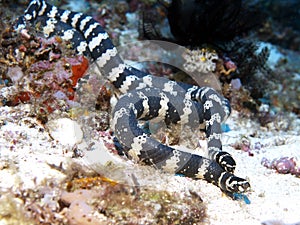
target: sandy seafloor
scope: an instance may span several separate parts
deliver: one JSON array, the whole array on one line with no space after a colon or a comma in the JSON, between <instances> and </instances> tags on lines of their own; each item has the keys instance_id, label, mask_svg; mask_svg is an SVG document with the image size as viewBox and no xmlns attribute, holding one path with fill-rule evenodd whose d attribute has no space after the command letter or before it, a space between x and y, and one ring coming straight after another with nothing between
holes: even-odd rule
<instances>
[{"instance_id":1,"label":"sandy seafloor","mask_svg":"<svg viewBox=\"0 0 300 225\"><path fill-rule=\"evenodd\" d=\"M279 174L274 170L268 169L261 165L262 156L270 159L285 156L300 158L299 148L300 144L299 130L300 120L293 119L294 130L287 132L275 131L267 131L251 120L239 118L237 112L233 112L227 122L232 130L223 134L224 150L231 153L237 162L236 174L242 177L246 177L251 183L252 189L247 195L251 203L246 205L244 201L234 201L223 195L218 187L201 180L196 181L188 178L171 175L145 169L146 174L137 182L142 183L144 178L147 184L159 189L180 192L191 190L196 191L207 205L207 224L260 224L269 221L265 224L294 224L300 221L300 179L290 174ZM1 167L0 174L0 190L7 190L17 185L27 188L34 188L46 179L54 178L58 181L64 179L65 175L50 167L49 164L60 165L61 161L65 163L72 154L67 144L71 144L80 141L81 136L73 138L74 128L69 119L60 121L63 126L58 126L49 132L58 140L52 140L47 132L41 132L41 126L31 126L36 123L34 119L21 115L26 109L26 105L13 108L4 107L0 108L2 121L6 121L6 124L1 126L0 131ZM249 156L247 152L234 149L229 145L239 140L243 135L258 133L255 138L249 137L251 144L261 142L262 149L252 151L253 156ZM143 171L143 167L135 166L136 172ZM3 220L0 224L6 224Z\"/></svg>"}]
</instances>

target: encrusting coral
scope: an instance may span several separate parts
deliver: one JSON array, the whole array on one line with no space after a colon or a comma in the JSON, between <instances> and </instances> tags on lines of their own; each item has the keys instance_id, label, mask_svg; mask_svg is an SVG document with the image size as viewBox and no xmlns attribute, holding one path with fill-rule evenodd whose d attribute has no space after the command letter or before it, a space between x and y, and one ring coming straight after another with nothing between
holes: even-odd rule
<instances>
[{"instance_id":1,"label":"encrusting coral","mask_svg":"<svg viewBox=\"0 0 300 225\"><path fill-rule=\"evenodd\" d=\"M192 50L186 49L182 56L185 61L183 65L184 69L188 72L192 72L196 71L200 73L206 73L214 71L216 68L216 61L218 60L218 56L216 52L215 51L211 51L203 48L199 50Z\"/></svg>"},{"instance_id":2,"label":"encrusting coral","mask_svg":"<svg viewBox=\"0 0 300 225\"><path fill-rule=\"evenodd\" d=\"M2 105L14 106L23 103L33 103L34 113L38 117L46 119L46 115L58 109L63 110L69 109L72 106L75 92L74 88L79 80L85 73L88 67L88 60L82 56L74 56L74 51L70 50L66 43L62 43L60 38L54 37L47 39L40 37L28 37L25 33L23 36L16 38L11 37L9 43L7 38L4 44L3 40L1 45L8 45L5 51L0 61L2 70L1 78L5 85L1 88L0 97ZM8 50L16 47L15 51Z\"/></svg>"}]
</instances>

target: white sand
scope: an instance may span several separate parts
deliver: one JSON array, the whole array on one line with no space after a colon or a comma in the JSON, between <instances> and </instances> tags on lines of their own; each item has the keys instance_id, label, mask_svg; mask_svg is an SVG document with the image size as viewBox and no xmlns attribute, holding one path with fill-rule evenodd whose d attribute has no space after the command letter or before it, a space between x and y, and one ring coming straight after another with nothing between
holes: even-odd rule
<instances>
[{"instance_id":1,"label":"white sand","mask_svg":"<svg viewBox=\"0 0 300 225\"><path fill-rule=\"evenodd\" d=\"M242 201L234 201L223 195L218 188L204 181L196 181L188 178L169 175L148 169L142 169L138 165L137 177L139 177L138 171L140 170L146 173L145 180L157 188L179 192L191 190L197 191L207 205L209 217L206 224L260 224L264 221L276 220L286 224L300 222L300 179L290 174L279 174L275 171L266 168L261 165L262 157L272 158L283 156L293 156L300 159L300 146L299 127L294 120L294 130L288 132L264 131L255 123L247 119L241 120L234 112L228 123L232 131L224 133L224 150L228 151L233 155L237 162L236 174L249 180L252 186L251 192L246 194L252 204L246 204ZM35 120L13 113L14 109L18 112L18 107L13 108L1 107L1 119L7 123L0 127L0 152L1 156L0 167L0 187L2 191L17 185L26 188L33 188L47 179L55 177L59 181L66 176L50 167L47 163L58 165L69 160L72 154L71 147L62 144L50 138L47 131L39 131L43 126L38 124ZM242 135L252 134L257 131L258 135L254 138L250 138L252 144L259 142L268 146L253 152L254 156L250 157L246 152L233 149L229 145L239 140ZM61 137L68 138L70 131L64 129L60 126ZM31 128L30 123L36 125ZM142 184L142 180L137 180Z\"/></svg>"}]
</instances>

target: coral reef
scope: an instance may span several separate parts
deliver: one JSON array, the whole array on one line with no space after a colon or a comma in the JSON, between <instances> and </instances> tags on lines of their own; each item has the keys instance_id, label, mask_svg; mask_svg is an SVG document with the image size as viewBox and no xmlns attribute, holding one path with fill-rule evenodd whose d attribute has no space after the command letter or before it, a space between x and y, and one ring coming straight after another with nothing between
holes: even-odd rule
<instances>
[{"instance_id":1,"label":"coral reef","mask_svg":"<svg viewBox=\"0 0 300 225\"><path fill-rule=\"evenodd\" d=\"M82 152L82 147L64 145L52 137L47 122L51 118L84 116L83 123L90 128L90 135L96 140L102 140L107 150L115 154L119 154L112 132L108 132L112 92L109 86L94 84L92 77L87 88L100 91L96 104L97 111L89 114L82 110L71 108L80 101L74 97L75 86L88 65L86 58L74 56L74 52L69 44L56 37L49 39L41 38L29 29L30 37L26 34L18 35L12 30L8 20L22 14L23 10L19 5L26 5L25 1L2 1L0 11L1 18L0 25L0 107L1 156L0 167L1 184L0 193L0 222L7 224L138 224L195 224L239 221L242 218L253 223L263 220L262 224L290 224L280 221L299 221L298 215L293 215L298 202L292 200L298 196L298 181L300 176L299 161L296 157L285 156L276 158L269 155L261 160L262 165L277 172L271 172L272 180L262 174L265 170L259 163L255 164L253 159L260 157L273 146L291 145L285 133L299 135L299 123L294 122L300 114L299 97L299 53L287 51L276 46L260 44L250 37L250 42L241 39L228 47L224 43L211 46L196 46L205 49L191 65L196 70L208 62L212 76L217 74L224 94L231 100L232 108L239 111L240 120L251 118L250 126L255 132L239 121L235 128L230 123L230 129L234 132L244 126L247 130L230 146L243 152L240 156L246 156L244 165L240 164L254 184L257 178L266 180L270 183L257 182L255 188L249 197L253 206L242 211L240 202L230 202L225 198L220 198L220 193L204 183L185 180L174 185L175 192L159 191L145 187L129 187L89 170L79 163L86 152ZM81 1L85 7L78 10L94 16L108 30L115 42L123 44L136 38L136 26L139 21L138 12L151 10L158 14L149 14L153 21L162 23L163 29L168 30L165 22L166 14L153 0L130 1ZM294 31L293 24L280 24L294 21L272 16L258 32L257 38L299 51L299 29ZM226 40L230 36L238 33L229 33L234 26L228 26L228 20L216 25L212 19L204 23L209 30L201 41L213 42ZM183 74L174 73L175 69L159 64L147 64L149 72L162 76L167 76L176 79ZM276 6L282 2L276 0L277 4L267 5L285 16L295 9L289 4L300 4L296 1L284 2L284 10ZM188 183L202 193L179 191L175 189ZM56 3L73 10L80 5L73 1L64 1ZM274 47L280 54L280 60L270 65L270 61ZM271 182L272 186L284 185L286 189L274 190L275 195L266 188ZM237 11L229 6L222 7L223 15ZM271 204L269 210L258 213L260 205ZM216 32L227 31L218 36L211 32L213 27L220 27ZM149 29L156 29L156 24L150 20L147 25ZM246 204L249 200L245 196L235 196ZM40 164L46 165L48 173L39 169ZM289 206L284 205L288 196L293 203ZM229 210L215 205L227 203ZM132 54L140 54L140 49L131 49ZM161 36L161 33L147 33L153 37ZM276 173L291 174L295 176L280 176ZM129 28L133 30L129 33L121 33ZM262 132L272 137L266 140ZM173 144L181 144L176 140L169 140ZM67 136L63 131L59 134L63 138ZM267 193L263 197L256 190ZM253 129L254 120L260 121ZM191 139L199 140L194 133ZM166 136L159 137L168 143ZM206 49L216 49L215 53ZM271 211L272 215L262 215ZM288 113L282 111L294 112L296 115ZM185 133L181 138L187 140ZM82 95L82 102L87 99ZM189 57L194 58L192 51ZM221 5L229 3L225 0ZM208 54L214 54L211 59ZM189 80L184 76L183 81ZM268 218L275 220L264 221ZM287 194L282 196L283 190ZM125 41L121 42L123 36Z\"/></svg>"},{"instance_id":2,"label":"coral reef","mask_svg":"<svg viewBox=\"0 0 300 225\"><path fill-rule=\"evenodd\" d=\"M261 162L262 165L270 169L274 169L279 173L285 174L289 173L298 177L300 177L300 169L299 160L298 160L294 157L279 157L281 158L276 158L272 160L271 161L266 158L263 158Z\"/></svg>"},{"instance_id":3,"label":"coral reef","mask_svg":"<svg viewBox=\"0 0 300 225\"><path fill-rule=\"evenodd\" d=\"M58 109L63 111L67 110L72 106L75 92L74 88L79 80L85 73L88 67L88 60L82 56L73 56L74 52L67 44L62 42L60 38L54 37L47 39L40 37L29 36L25 34L18 38L11 30L5 30L2 34L4 37L1 43L2 57L0 61L2 73L1 77L5 85L1 88L0 95L2 105L14 106L20 103L29 103L33 104L34 114L42 120L47 121L47 114L51 113ZM15 48L17 50L11 51Z\"/></svg>"}]
</instances>

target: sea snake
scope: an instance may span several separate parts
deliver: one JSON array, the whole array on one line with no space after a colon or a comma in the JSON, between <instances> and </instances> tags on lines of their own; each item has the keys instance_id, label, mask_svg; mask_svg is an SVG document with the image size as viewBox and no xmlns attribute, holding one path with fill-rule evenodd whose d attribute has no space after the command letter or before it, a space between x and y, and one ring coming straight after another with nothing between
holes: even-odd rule
<instances>
[{"instance_id":1,"label":"sea snake","mask_svg":"<svg viewBox=\"0 0 300 225\"><path fill-rule=\"evenodd\" d=\"M125 64L119 55L109 36L100 25L91 17L81 13L64 10L48 4L42 0L32 0L25 11L24 15L19 18L15 27L17 31L26 30L26 25L40 23L45 37L59 35L62 39L70 41L78 53L87 56L98 69L122 95L119 99L113 111L111 126L115 135L123 147L126 155L130 158L144 164L153 166L168 172L182 175L196 179L203 179L216 185L223 191L227 193L241 193L249 190L250 184L244 179L238 177L233 174L236 165L234 160L230 154L222 150L221 135L221 123L230 115L230 106L228 101L212 88L195 86L177 82L147 74ZM147 121L152 119L163 119L167 125L174 124L187 125L199 130L202 124L205 128L208 149L208 158L170 147L161 143L139 126L139 120Z\"/></svg>"}]
</instances>

